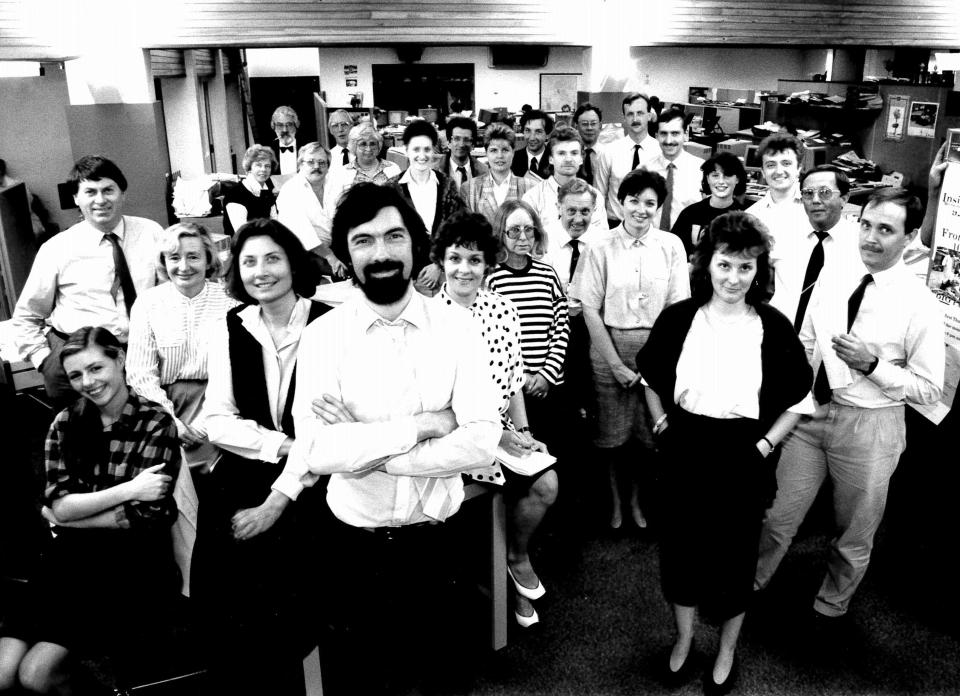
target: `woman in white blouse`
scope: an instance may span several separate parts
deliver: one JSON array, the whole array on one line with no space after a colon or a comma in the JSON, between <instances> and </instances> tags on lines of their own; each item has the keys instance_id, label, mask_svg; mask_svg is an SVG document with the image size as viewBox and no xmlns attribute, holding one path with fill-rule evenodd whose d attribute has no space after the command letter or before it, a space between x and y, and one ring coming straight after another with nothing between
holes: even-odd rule
<instances>
[{"instance_id":1,"label":"woman in white blouse","mask_svg":"<svg viewBox=\"0 0 960 696\"><path fill-rule=\"evenodd\" d=\"M769 236L763 224L749 213L730 212L716 218L696 248L693 258L692 297L665 308L636 359L663 461L661 484L661 583L666 598L672 605L678 636L660 665L662 678L671 686L678 687L691 675L693 641L697 610L706 621L721 625L718 655L703 677L705 694L729 693L738 678L735 647L753 586L763 514L774 498L779 444L790 432L802 414L814 411L810 391L812 376L803 348L788 319L762 301L769 278Z\"/></svg>"},{"instance_id":2,"label":"woman in white blouse","mask_svg":"<svg viewBox=\"0 0 960 696\"><path fill-rule=\"evenodd\" d=\"M159 404L174 417L182 445L186 451L193 451L207 444L206 433L193 423L202 406L207 380L207 352L211 326L238 303L227 294L218 279L222 273L222 265L213 241L205 228L192 223L178 223L166 229L159 240L157 266L160 278L170 281L141 292L131 311L127 365L128 382L142 397Z\"/></svg>"},{"instance_id":3,"label":"woman in white blouse","mask_svg":"<svg viewBox=\"0 0 960 696\"><path fill-rule=\"evenodd\" d=\"M203 416L209 439L224 451L202 500L193 571L193 595L205 613L213 647L212 668L218 693L302 693L302 658L310 651L309 631L318 625L309 608L318 604L305 596L307 582L318 577L311 547L319 542L313 535L322 533L325 485L313 486L294 502L270 487L282 470L295 437L291 413L298 346L303 328L329 308L308 299L316 290L316 269L296 236L278 221L258 218L241 227L235 236L229 282L230 293L241 303L211 330L208 386Z\"/></svg>"}]
</instances>

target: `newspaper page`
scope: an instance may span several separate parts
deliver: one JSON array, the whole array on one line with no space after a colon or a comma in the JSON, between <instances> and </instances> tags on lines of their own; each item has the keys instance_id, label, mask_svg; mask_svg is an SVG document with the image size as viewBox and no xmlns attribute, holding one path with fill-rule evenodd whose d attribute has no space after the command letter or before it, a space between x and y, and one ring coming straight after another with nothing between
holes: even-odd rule
<instances>
[{"instance_id":1,"label":"newspaper page","mask_svg":"<svg viewBox=\"0 0 960 696\"><path fill-rule=\"evenodd\" d=\"M960 375L960 163L950 163L945 173L940 197L927 282L928 286L942 306L945 322L946 363L943 395L939 403L918 407L918 411L935 423L940 423L951 408Z\"/></svg>"}]
</instances>

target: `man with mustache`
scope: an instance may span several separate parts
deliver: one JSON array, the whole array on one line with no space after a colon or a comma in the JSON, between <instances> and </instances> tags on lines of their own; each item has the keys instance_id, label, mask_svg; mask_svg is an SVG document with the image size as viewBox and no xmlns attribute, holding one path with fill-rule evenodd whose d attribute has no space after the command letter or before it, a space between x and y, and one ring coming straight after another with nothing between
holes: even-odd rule
<instances>
[{"instance_id":1,"label":"man with mustache","mask_svg":"<svg viewBox=\"0 0 960 696\"><path fill-rule=\"evenodd\" d=\"M297 161L298 167L297 174L286 182L281 189L276 202L279 220L297 235L304 247L313 254L327 261L329 268L323 268L324 274L331 273L337 277L343 277L345 268L330 250L330 220L322 205L325 181L330 168L330 153L318 142L311 142L300 148Z\"/></svg>"},{"instance_id":2,"label":"man with mustache","mask_svg":"<svg viewBox=\"0 0 960 696\"><path fill-rule=\"evenodd\" d=\"M283 175L291 175L297 173L297 144L296 135L300 122L296 113L290 106L280 106L272 113L270 125L277 137L270 144L278 163L278 168L273 172Z\"/></svg>"},{"instance_id":3,"label":"man with mustache","mask_svg":"<svg viewBox=\"0 0 960 696\"><path fill-rule=\"evenodd\" d=\"M800 335L816 378L813 391L817 405L815 414L804 417L785 441L777 472L777 493L763 525L755 587L764 588L777 568L825 478L831 477L837 534L831 544L827 571L814 602L814 618L832 620L843 617L869 563L873 538L883 516L889 483L905 445L904 404L928 404L939 400L943 385L945 352L942 314L935 298L903 262L903 252L918 233L924 214L919 200L903 189L887 188L874 192L860 213L859 248L863 264L857 272L822 278L806 313Z\"/></svg>"},{"instance_id":4,"label":"man with mustache","mask_svg":"<svg viewBox=\"0 0 960 696\"><path fill-rule=\"evenodd\" d=\"M46 390L57 410L75 401L78 395L70 386L59 360L60 350L68 335L84 326L101 326L108 329L126 346L129 324L129 311L138 293L157 284L157 242L163 230L155 221L123 214L127 180L116 164L103 156L85 156L76 162L68 179L83 220L51 239L41 246L15 308L13 318L18 349L22 358L31 362L43 376Z\"/></svg>"},{"instance_id":5,"label":"man with mustache","mask_svg":"<svg viewBox=\"0 0 960 696\"><path fill-rule=\"evenodd\" d=\"M361 292L313 323L302 333L293 413L297 436L286 467L272 488L293 499L319 475L331 474L326 500L337 521L325 553L333 562L329 576L333 628L323 651L324 693L334 694L406 693L412 687L430 686L438 693L454 693L467 672L468 655L458 631L475 629L459 591L464 587L457 562L460 545L455 515L464 499L461 472L491 464L501 432L496 389L489 376L489 351L469 313L415 293L412 282L428 259L429 238L421 219L395 188L360 182L345 193L332 224L332 249L350 269ZM371 661L370 646L380 646Z\"/></svg>"},{"instance_id":6,"label":"man with mustache","mask_svg":"<svg viewBox=\"0 0 960 696\"><path fill-rule=\"evenodd\" d=\"M788 232L769 230L775 241L769 257L775 272L775 292L769 303L794 322L795 330L799 333L811 298L819 278L827 279L860 267L861 262L858 238L858 224L843 218L842 211L849 197L850 184L847 175L841 170L831 165L821 165L802 174L799 183L799 193L808 223L802 233L792 230Z\"/></svg>"},{"instance_id":7,"label":"man with mustache","mask_svg":"<svg viewBox=\"0 0 960 696\"><path fill-rule=\"evenodd\" d=\"M686 134L685 128L686 118L684 112L676 107L671 107L660 115L657 125L657 140L662 151L646 167L662 175L667 183L668 193L667 198L662 204L653 225L662 230L670 231L681 211L687 207L702 200L701 183L702 178L700 168L703 161L685 150Z\"/></svg>"},{"instance_id":8,"label":"man with mustache","mask_svg":"<svg viewBox=\"0 0 960 696\"><path fill-rule=\"evenodd\" d=\"M621 182L626 174L648 163L660 154L659 143L648 133L648 124L651 118L649 99L646 95L639 93L630 93L622 100L623 122L627 135L608 144L603 147L606 162L605 175L606 189L601 191L604 195L609 228L617 227L623 219L622 208L617 196Z\"/></svg>"}]
</instances>

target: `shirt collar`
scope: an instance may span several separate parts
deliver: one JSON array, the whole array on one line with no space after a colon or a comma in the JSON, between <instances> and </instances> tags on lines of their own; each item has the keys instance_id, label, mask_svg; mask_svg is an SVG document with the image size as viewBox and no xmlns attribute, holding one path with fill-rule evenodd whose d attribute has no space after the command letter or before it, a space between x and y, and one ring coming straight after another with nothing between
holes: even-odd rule
<instances>
[{"instance_id":1,"label":"shirt collar","mask_svg":"<svg viewBox=\"0 0 960 696\"><path fill-rule=\"evenodd\" d=\"M789 196L779 203L773 202L772 194L769 189L764 195L763 201L766 207L775 207L792 203L797 204L802 204L800 193L799 181L793 185L790 196Z\"/></svg>"},{"instance_id":2,"label":"shirt collar","mask_svg":"<svg viewBox=\"0 0 960 696\"><path fill-rule=\"evenodd\" d=\"M238 314L245 329L252 335L256 335L255 331L262 327L263 332L267 330L262 318L259 305L253 304L243 308ZM309 306L310 300L299 296L286 326L293 327L298 325L305 326L307 317L309 313ZM300 332L290 332L287 339L282 346L277 346L278 350L289 343L291 338L298 339Z\"/></svg>"},{"instance_id":3,"label":"shirt collar","mask_svg":"<svg viewBox=\"0 0 960 696\"><path fill-rule=\"evenodd\" d=\"M635 246L643 245L647 245L653 231L652 224L650 229L641 238L636 238L626 232L624 225L622 224L613 230L613 232L617 237L622 245L625 249Z\"/></svg>"},{"instance_id":4,"label":"shirt collar","mask_svg":"<svg viewBox=\"0 0 960 696\"><path fill-rule=\"evenodd\" d=\"M888 287L898 282L901 278L911 274L905 263L900 259L891 267L882 271L872 272L873 282L879 287ZM865 272L870 272L865 267Z\"/></svg>"},{"instance_id":5,"label":"shirt collar","mask_svg":"<svg viewBox=\"0 0 960 696\"><path fill-rule=\"evenodd\" d=\"M416 186L421 185L414 181L410 173L410 168L408 167L403 173L398 182L402 184L404 183ZM427 183L422 185L425 186L431 184L438 185L438 181L436 175L435 170L431 169L428 172L429 179Z\"/></svg>"},{"instance_id":6,"label":"shirt collar","mask_svg":"<svg viewBox=\"0 0 960 696\"><path fill-rule=\"evenodd\" d=\"M425 300L424 296L412 289L410 293L410 300L397 318L389 323L372 308L363 293L357 299L357 318L361 329L366 332L378 322L389 325L402 325L408 323L419 328L425 327L427 322Z\"/></svg>"},{"instance_id":7,"label":"shirt collar","mask_svg":"<svg viewBox=\"0 0 960 696\"><path fill-rule=\"evenodd\" d=\"M125 228L124 223L124 217L121 215L119 221L113 229L106 233L101 231L88 221L84 219L84 223L90 231L93 234L97 235L98 241L104 239L105 235L111 233L117 236L122 241L124 237Z\"/></svg>"}]
</instances>

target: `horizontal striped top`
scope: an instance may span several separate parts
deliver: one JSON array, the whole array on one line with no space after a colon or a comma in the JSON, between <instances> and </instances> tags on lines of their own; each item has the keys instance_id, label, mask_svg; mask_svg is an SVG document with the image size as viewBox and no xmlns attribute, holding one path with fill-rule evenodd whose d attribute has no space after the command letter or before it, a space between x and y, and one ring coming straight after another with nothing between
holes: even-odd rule
<instances>
[{"instance_id":1,"label":"horizontal striped top","mask_svg":"<svg viewBox=\"0 0 960 696\"><path fill-rule=\"evenodd\" d=\"M502 263L488 276L487 284L489 289L511 300L519 313L521 328L521 346L524 365L528 374L542 374L550 384L563 384L563 369L569 333L567 300L556 272L546 263L530 258L528 264L522 269L514 269Z\"/></svg>"},{"instance_id":2,"label":"horizontal striped top","mask_svg":"<svg viewBox=\"0 0 960 696\"><path fill-rule=\"evenodd\" d=\"M179 380L207 380L207 356L212 328L225 317L227 311L239 303L227 295L220 284L207 280L203 289L195 298L187 298L168 282L141 293L131 310L129 342L127 358L127 382L140 396L157 403L175 417L174 406L162 387Z\"/></svg>"}]
</instances>

